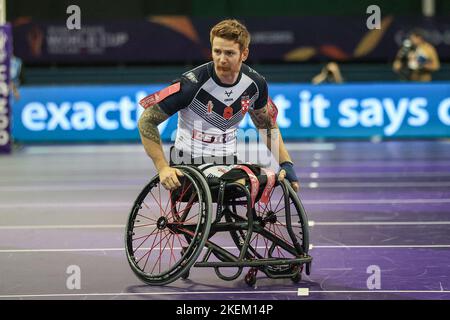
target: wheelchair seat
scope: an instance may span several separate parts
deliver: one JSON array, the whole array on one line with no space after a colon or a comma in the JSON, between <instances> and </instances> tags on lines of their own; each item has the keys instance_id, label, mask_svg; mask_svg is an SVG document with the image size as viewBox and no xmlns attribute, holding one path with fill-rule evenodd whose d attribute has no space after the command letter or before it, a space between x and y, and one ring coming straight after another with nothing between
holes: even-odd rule
<instances>
[{"instance_id":1,"label":"wheelchair seat","mask_svg":"<svg viewBox=\"0 0 450 320\"><path fill-rule=\"evenodd\" d=\"M197 167L193 167L205 178L208 183L212 197L213 203L217 203L218 201L220 183L225 180L220 177L205 177L204 172ZM224 201L245 197L246 195L242 188L237 187L232 185L228 185L226 189L227 192L225 194ZM260 199L267 183L267 177L264 173L259 170L259 172L254 172L259 182L259 187L258 194L256 198L256 203ZM246 182L245 187L249 188L250 183L248 178L246 175L242 175L242 178L245 178ZM276 179L274 187L278 185L278 180ZM235 181L227 180L228 184Z\"/></svg>"}]
</instances>

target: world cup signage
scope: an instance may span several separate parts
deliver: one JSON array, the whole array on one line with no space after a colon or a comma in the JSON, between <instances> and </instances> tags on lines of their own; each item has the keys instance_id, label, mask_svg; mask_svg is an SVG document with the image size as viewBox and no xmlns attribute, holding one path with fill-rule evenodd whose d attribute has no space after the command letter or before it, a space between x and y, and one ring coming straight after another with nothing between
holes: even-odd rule
<instances>
[{"instance_id":1,"label":"world cup signage","mask_svg":"<svg viewBox=\"0 0 450 320\"><path fill-rule=\"evenodd\" d=\"M12 52L11 41L11 28L9 24L0 25L0 153L9 153L11 150L10 119L10 69L10 60Z\"/></svg>"}]
</instances>

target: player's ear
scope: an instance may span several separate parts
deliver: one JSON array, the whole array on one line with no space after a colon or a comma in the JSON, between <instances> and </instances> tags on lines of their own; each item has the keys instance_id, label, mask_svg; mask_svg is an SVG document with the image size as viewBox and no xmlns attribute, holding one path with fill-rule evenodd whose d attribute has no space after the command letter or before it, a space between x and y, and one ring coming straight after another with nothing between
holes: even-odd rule
<instances>
[{"instance_id":1,"label":"player's ear","mask_svg":"<svg viewBox=\"0 0 450 320\"><path fill-rule=\"evenodd\" d=\"M246 61L246 60L248 57L249 53L249 49L247 48L246 48L242 51L241 55L242 61Z\"/></svg>"}]
</instances>

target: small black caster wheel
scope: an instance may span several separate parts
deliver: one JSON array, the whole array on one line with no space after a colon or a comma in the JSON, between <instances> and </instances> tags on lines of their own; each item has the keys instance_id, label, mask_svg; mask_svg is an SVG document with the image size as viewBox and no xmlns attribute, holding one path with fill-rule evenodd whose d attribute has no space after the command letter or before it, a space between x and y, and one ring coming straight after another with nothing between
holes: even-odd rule
<instances>
[{"instance_id":1,"label":"small black caster wheel","mask_svg":"<svg viewBox=\"0 0 450 320\"><path fill-rule=\"evenodd\" d=\"M307 275L310 275L312 263L310 262L308 263L306 263L306 269L305 271Z\"/></svg>"},{"instance_id":2,"label":"small black caster wheel","mask_svg":"<svg viewBox=\"0 0 450 320\"><path fill-rule=\"evenodd\" d=\"M181 275L181 278L186 280L187 279L189 278L190 272L189 270L187 271Z\"/></svg>"},{"instance_id":3,"label":"small black caster wheel","mask_svg":"<svg viewBox=\"0 0 450 320\"><path fill-rule=\"evenodd\" d=\"M248 273L245 277L245 281L247 285L251 287L255 285L256 283L256 275L253 273Z\"/></svg>"},{"instance_id":4,"label":"small black caster wheel","mask_svg":"<svg viewBox=\"0 0 450 320\"><path fill-rule=\"evenodd\" d=\"M302 274L303 269L303 265L299 266L297 265L293 265L291 269L294 275L291 278L291 280L295 283L299 283L301 281L302 277L301 272Z\"/></svg>"},{"instance_id":5,"label":"small black caster wheel","mask_svg":"<svg viewBox=\"0 0 450 320\"><path fill-rule=\"evenodd\" d=\"M301 273L298 273L291 278L292 282L297 283L299 283L302 279Z\"/></svg>"}]
</instances>

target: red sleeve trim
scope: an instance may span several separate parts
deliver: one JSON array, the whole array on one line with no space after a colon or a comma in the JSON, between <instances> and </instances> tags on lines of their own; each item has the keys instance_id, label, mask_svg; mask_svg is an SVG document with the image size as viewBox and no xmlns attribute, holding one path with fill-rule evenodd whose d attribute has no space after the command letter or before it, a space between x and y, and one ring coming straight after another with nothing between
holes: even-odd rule
<instances>
[{"instance_id":1,"label":"red sleeve trim","mask_svg":"<svg viewBox=\"0 0 450 320\"><path fill-rule=\"evenodd\" d=\"M158 103L174 93L179 92L181 88L180 86L180 82L177 82L161 90L146 97L139 101L139 104L145 109L150 107Z\"/></svg>"}]
</instances>

